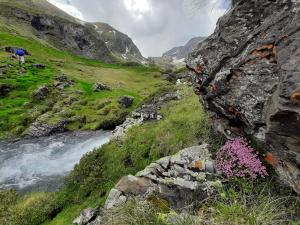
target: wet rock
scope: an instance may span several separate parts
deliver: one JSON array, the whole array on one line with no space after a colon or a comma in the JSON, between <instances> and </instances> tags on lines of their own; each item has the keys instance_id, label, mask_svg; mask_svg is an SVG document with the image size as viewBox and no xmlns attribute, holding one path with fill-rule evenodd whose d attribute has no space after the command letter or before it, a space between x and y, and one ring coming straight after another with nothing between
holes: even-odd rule
<instances>
[{"instance_id":1,"label":"wet rock","mask_svg":"<svg viewBox=\"0 0 300 225\"><path fill-rule=\"evenodd\" d=\"M127 118L124 123L118 126L117 126L113 132L113 137L111 138L115 138L117 139L123 137L128 130L129 129L134 126L140 124L141 124L142 121L140 119L128 118Z\"/></svg>"},{"instance_id":2,"label":"wet rock","mask_svg":"<svg viewBox=\"0 0 300 225\"><path fill-rule=\"evenodd\" d=\"M100 83L96 83L94 86L93 90L94 92L98 92L106 90L111 90L107 85Z\"/></svg>"},{"instance_id":3,"label":"wet rock","mask_svg":"<svg viewBox=\"0 0 300 225\"><path fill-rule=\"evenodd\" d=\"M36 90L33 94L33 98L37 100L44 100L46 98L50 91L48 87L45 85L43 86L38 88L38 90Z\"/></svg>"},{"instance_id":4,"label":"wet rock","mask_svg":"<svg viewBox=\"0 0 300 225\"><path fill-rule=\"evenodd\" d=\"M73 224L81 225L85 225L88 224L96 218L99 213L99 209L95 208L97 209L88 208L81 212L80 216L73 221Z\"/></svg>"},{"instance_id":5,"label":"wet rock","mask_svg":"<svg viewBox=\"0 0 300 225\"><path fill-rule=\"evenodd\" d=\"M129 96L124 96L120 97L118 101L120 105L126 108L128 108L133 104L134 98L135 97Z\"/></svg>"},{"instance_id":6,"label":"wet rock","mask_svg":"<svg viewBox=\"0 0 300 225\"><path fill-rule=\"evenodd\" d=\"M201 95L201 99L209 112L216 130L229 138L245 134L253 137L260 143L265 144L265 149L269 149L274 157L284 165L279 172L280 177L300 194L300 177L288 174L298 174L300 164L296 162L300 154L300 122L299 118L300 108L300 38L300 19L299 2L290 0L282 1L266 1L250 0L248 1L235 1L232 9L219 20L217 28L213 34L200 44L196 50L190 54L187 63L194 86L195 94Z\"/></svg>"},{"instance_id":7,"label":"wet rock","mask_svg":"<svg viewBox=\"0 0 300 225\"><path fill-rule=\"evenodd\" d=\"M45 114L38 118L35 122L30 125L28 129L24 132L24 135L30 137L37 137L48 136L52 134L65 131L65 127L67 123L67 120L61 120L55 123L51 124L46 123L48 116L49 115Z\"/></svg>"}]
</instances>

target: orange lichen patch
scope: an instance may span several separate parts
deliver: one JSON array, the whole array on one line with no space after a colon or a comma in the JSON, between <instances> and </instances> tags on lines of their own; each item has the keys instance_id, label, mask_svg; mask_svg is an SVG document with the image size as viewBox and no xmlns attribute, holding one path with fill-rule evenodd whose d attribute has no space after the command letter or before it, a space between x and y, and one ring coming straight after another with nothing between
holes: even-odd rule
<instances>
[{"instance_id":1,"label":"orange lichen patch","mask_svg":"<svg viewBox=\"0 0 300 225\"><path fill-rule=\"evenodd\" d=\"M204 166L202 161L200 160L196 160L195 163L195 168L200 169L198 170L202 170Z\"/></svg>"},{"instance_id":2,"label":"orange lichen patch","mask_svg":"<svg viewBox=\"0 0 300 225\"><path fill-rule=\"evenodd\" d=\"M270 61L273 61L275 59L277 52L276 47L272 44L266 44L268 45L264 45L257 48L250 53L250 55L259 59L266 59Z\"/></svg>"},{"instance_id":3,"label":"orange lichen patch","mask_svg":"<svg viewBox=\"0 0 300 225\"><path fill-rule=\"evenodd\" d=\"M240 117L241 115L241 113L232 107L229 107L228 110L228 112L236 117Z\"/></svg>"},{"instance_id":4,"label":"orange lichen patch","mask_svg":"<svg viewBox=\"0 0 300 225\"><path fill-rule=\"evenodd\" d=\"M279 161L278 162L278 158L271 153L268 152L265 157L266 162L272 166L275 167L277 166Z\"/></svg>"},{"instance_id":5,"label":"orange lichen patch","mask_svg":"<svg viewBox=\"0 0 300 225\"><path fill-rule=\"evenodd\" d=\"M243 64L245 65L252 65L256 64L256 60L248 60L248 61Z\"/></svg>"},{"instance_id":6,"label":"orange lichen patch","mask_svg":"<svg viewBox=\"0 0 300 225\"><path fill-rule=\"evenodd\" d=\"M282 38L284 40L286 40L290 37L288 35L284 35Z\"/></svg>"},{"instance_id":7,"label":"orange lichen patch","mask_svg":"<svg viewBox=\"0 0 300 225\"><path fill-rule=\"evenodd\" d=\"M300 102L300 92L297 92L293 93L290 97L291 102L295 104L299 102Z\"/></svg>"},{"instance_id":8,"label":"orange lichen patch","mask_svg":"<svg viewBox=\"0 0 300 225\"><path fill-rule=\"evenodd\" d=\"M203 66L199 64L198 64L196 68L195 67L195 71L199 74L201 74L205 71L204 66Z\"/></svg>"},{"instance_id":9,"label":"orange lichen patch","mask_svg":"<svg viewBox=\"0 0 300 225\"><path fill-rule=\"evenodd\" d=\"M268 33L262 33L258 36L261 38L266 38L267 34Z\"/></svg>"}]
</instances>

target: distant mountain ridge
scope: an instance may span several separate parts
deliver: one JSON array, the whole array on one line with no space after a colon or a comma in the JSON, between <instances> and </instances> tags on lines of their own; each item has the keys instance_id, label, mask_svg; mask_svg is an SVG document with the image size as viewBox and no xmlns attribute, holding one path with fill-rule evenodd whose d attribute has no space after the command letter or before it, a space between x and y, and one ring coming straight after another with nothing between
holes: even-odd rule
<instances>
[{"instance_id":1,"label":"distant mountain ridge","mask_svg":"<svg viewBox=\"0 0 300 225\"><path fill-rule=\"evenodd\" d=\"M159 66L163 68L171 68L175 66L181 67L185 66L185 60L192 51L197 47L199 43L200 43L207 38L205 37L195 37L188 41L186 45L172 48L172 49L164 53L163 53L162 57L149 57L148 59L151 63Z\"/></svg>"},{"instance_id":2,"label":"distant mountain ridge","mask_svg":"<svg viewBox=\"0 0 300 225\"><path fill-rule=\"evenodd\" d=\"M196 48L199 43L206 39L206 37L196 37L194 38L193 38L189 41L188 41L186 45L172 48L172 49L166 52L162 55L163 58L167 58L167 57L171 58L175 60L185 59L188 55L190 53Z\"/></svg>"},{"instance_id":3,"label":"distant mountain ridge","mask_svg":"<svg viewBox=\"0 0 300 225\"><path fill-rule=\"evenodd\" d=\"M45 0L0 0L0 30L11 33L33 38L40 41L62 50L66 50L78 55L88 58L101 60L105 62L126 61L130 61L143 62L144 59L137 47L128 36L118 31L109 25L102 23L90 23L84 22L69 15L56 7Z\"/></svg>"}]
</instances>

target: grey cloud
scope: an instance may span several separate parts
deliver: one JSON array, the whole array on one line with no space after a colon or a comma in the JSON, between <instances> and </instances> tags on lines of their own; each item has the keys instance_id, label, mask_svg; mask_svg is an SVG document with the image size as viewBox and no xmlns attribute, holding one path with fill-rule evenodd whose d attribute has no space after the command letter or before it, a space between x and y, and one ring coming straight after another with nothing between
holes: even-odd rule
<instances>
[{"instance_id":1,"label":"grey cloud","mask_svg":"<svg viewBox=\"0 0 300 225\"><path fill-rule=\"evenodd\" d=\"M131 12L125 7L124 0L71 0L70 2L82 13L85 20L90 22L99 21L108 23L117 29L129 35L137 45L144 56L158 56L167 50L175 46L182 45L191 38L197 36L207 36L213 31L216 22L219 16L225 12L224 5L222 0L148 0L152 10L149 12L145 12L143 18L139 19L135 19Z\"/></svg>"}]
</instances>

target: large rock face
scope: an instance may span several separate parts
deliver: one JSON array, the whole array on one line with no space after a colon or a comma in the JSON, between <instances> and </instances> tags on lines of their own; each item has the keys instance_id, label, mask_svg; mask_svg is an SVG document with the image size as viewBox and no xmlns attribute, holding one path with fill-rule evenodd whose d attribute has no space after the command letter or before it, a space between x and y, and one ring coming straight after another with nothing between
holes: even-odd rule
<instances>
[{"instance_id":1,"label":"large rock face","mask_svg":"<svg viewBox=\"0 0 300 225\"><path fill-rule=\"evenodd\" d=\"M211 113L215 128L230 137L243 134L251 135L269 147L271 153L267 156L281 177L300 194L300 175L299 171L300 161L300 12L300 2L293 0L242 0L234 1L232 9L218 21L218 25L214 33L199 45L197 49L189 56L187 66L194 81L195 92L200 95L206 107Z\"/></svg>"}]
</instances>

